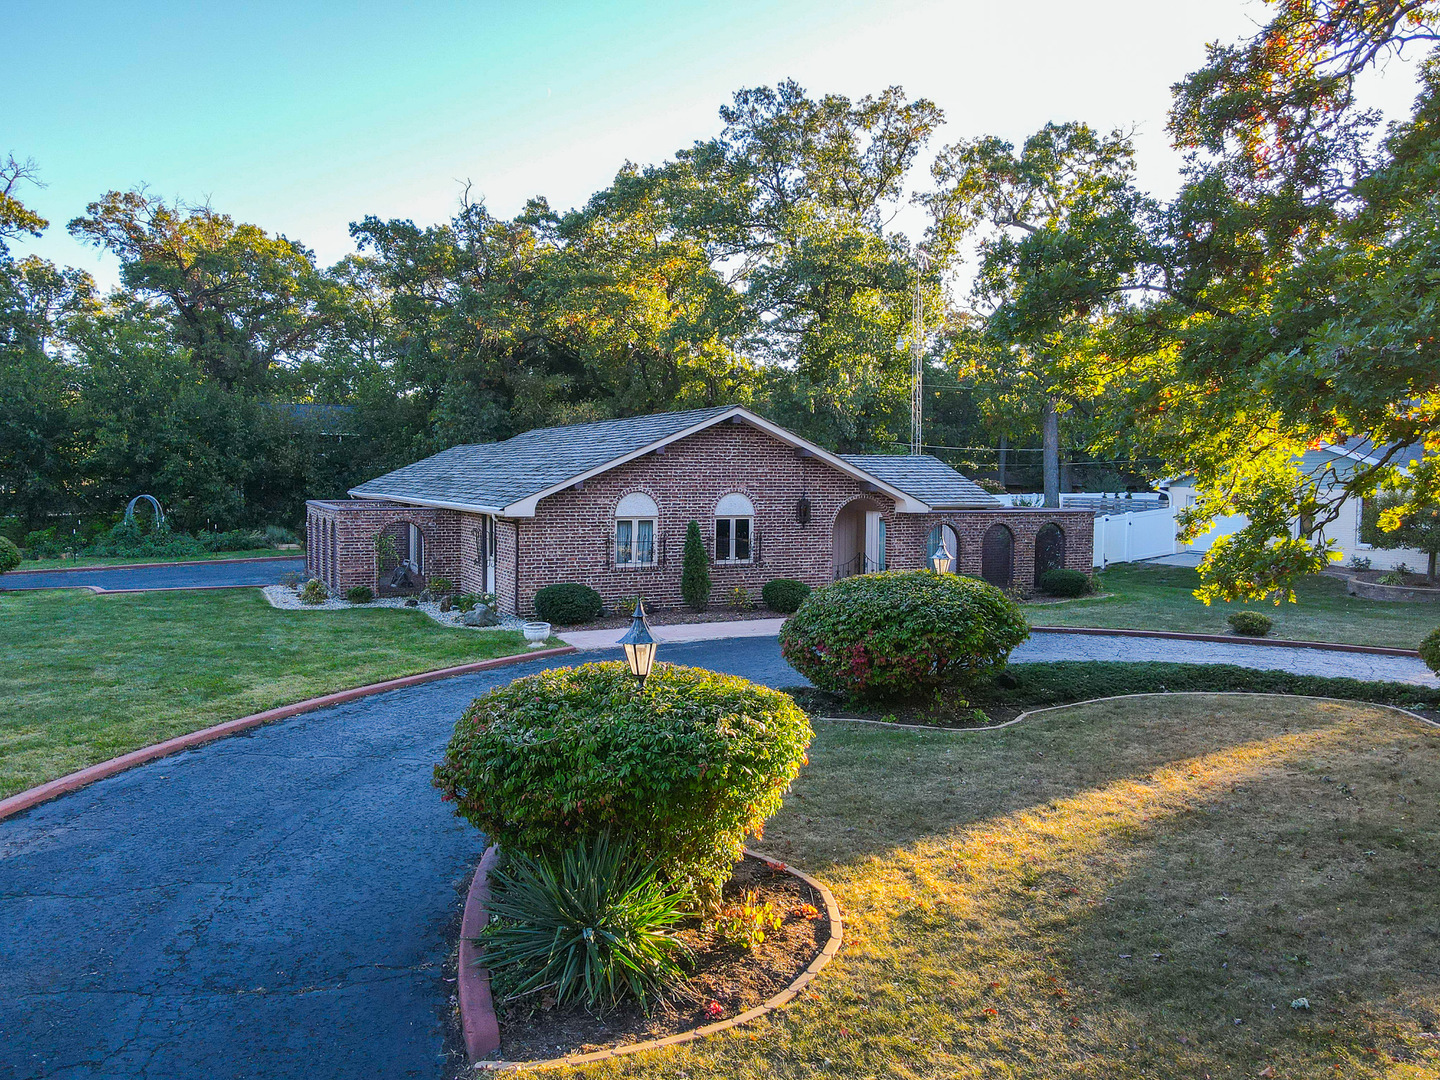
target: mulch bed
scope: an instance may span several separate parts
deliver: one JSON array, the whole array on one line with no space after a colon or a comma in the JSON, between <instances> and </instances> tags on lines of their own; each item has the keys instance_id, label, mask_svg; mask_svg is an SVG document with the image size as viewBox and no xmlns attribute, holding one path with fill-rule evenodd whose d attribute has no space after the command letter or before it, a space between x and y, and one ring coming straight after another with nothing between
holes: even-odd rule
<instances>
[{"instance_id":1,"label":"mulch bed","mask_svg":"<svg viewBox=\"0 0 1440 1080\"><path fill-rule=\"evenodd\" d=\"M596 1051L609 1047L662 1038L738 1015L768 1000L800 976L829 938L830 929L823 899L813 889L778 865L748 856L739 863L725 889L725 899L740 899L747 890L757 891L759 901L771 903L784 920L779 930L767 930L764 942L752 952L736 946L715 946L697 918L679 932L696 956L687 981L672 990L667 1000L656 1004L648 1017L633 1004L598 1017L577 1005L557 1006L553 999L529 997L506 1001L500 980L491 979L501 1036L500 1058L510 1061L533 1061ZM806 903L818 909L818 918L807 918L798 911Z\"/></svg>"}]
</instances>

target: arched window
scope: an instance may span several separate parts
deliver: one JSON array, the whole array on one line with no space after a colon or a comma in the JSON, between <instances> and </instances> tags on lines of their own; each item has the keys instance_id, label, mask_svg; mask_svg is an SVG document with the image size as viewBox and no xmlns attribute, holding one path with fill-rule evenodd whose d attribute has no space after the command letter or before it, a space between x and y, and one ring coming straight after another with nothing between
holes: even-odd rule
<instances>
[{"instance_id":1,"label":"arched window","mask_svg":"<svg viewBox=\"0 0 1440 1080\"><path fill-rule=\"evenodd\" d=\"M989 528L984 535L982 545L981 576L986 582L1001 588L1008 588L1013 582L1013 535L1008 527L997 522Z\"/></svg>"},{"instance_id":2,"label":"arched window","mask_svg":"<svg viewBox=\"0 0 1440 1080\"><path fill-rule=\"evenodd\" d=\"M1037 532L1035 542L1034 567L1035 579L1037 583L1043 574L1053 569L1063 568L1065 564L1066 540L1063 530L1054 522L1043 525Z\"/></svg>"},{"instance_id":3,"label":"arched window","mask_svg":"<svg viewBox=\"0 0 1440 1080\"><path fill-rule=\"evenodd\" d=\"M616 567L631 566L649 566L655 563L655 535L658 518L658 508L653 499L641 492L633 492L621 498L616 509L615 538L615 563Z\"/></svg>"},{"instance_id":4,"label":"arched window","mask_svg":"<svg viewBox=\"0 0 1440 1080\"><path fill-rule=\"evenodd\" d=\"M926 568L933 568L933 559L940 547L942 539L946 548L950 554L951 560L950 572L958 574L960 562L960 545L958 536L950 525L937 525L928 532L926 543Z\"/></svg>"},{"instance_id":5,"label":"arched window","mask_svg":"<svg viewBox=\"0 0 1440 1080\"><path fill-rule=\"evenodd\" d=\"M714 558L718 563L749 563L752 557L752 548L754 509L749 499L741 493L730 493L720 499L715 508L715 535Z\"/></svg>"}]
</instances>

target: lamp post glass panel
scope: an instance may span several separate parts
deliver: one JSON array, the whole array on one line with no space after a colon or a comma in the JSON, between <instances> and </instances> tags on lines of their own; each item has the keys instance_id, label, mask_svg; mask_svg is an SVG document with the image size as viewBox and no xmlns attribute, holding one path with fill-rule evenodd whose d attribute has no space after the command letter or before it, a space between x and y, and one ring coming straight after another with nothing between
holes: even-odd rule
<instances>
[{"instance_id":1,"label":"lamp post glass panel","mask_svg":"<svg viewBox=\"0 0 1440 1080\"><path fill-rule=\"evenodd\" d=\"M936 574L944 574L950 572L953 561L953 557L947 545L942 533L942 538L940 544L932 558L932 564Z\"/></svg>"},{"instance_id":2,"label":"lamp post glass panel","mask_svg":"<svg viewBox=\"0 0 1440 1080\"><path fill-rule=\"evenodd\" d=\"M650 631L643 606L643 599L638 599L633 615L631 625L619 642L622 646L632 674L637 678L640 690L643 691L643 684L652 669L657 648L657 644Z\"/></svg>"}]
</instances>

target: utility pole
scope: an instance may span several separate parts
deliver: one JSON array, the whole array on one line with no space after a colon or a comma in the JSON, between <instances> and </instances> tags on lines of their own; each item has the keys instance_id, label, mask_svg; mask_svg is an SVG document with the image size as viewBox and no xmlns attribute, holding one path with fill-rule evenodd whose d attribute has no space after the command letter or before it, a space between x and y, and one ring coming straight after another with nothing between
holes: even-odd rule
<instances>
[{"instance_id":1,"label":"utility pole","mask_svg":"<svg viewBox=\"0 0 1440 1080\"><path fill-rule=\"evenodd\" d=\"M919 455L922 451L922 425L923 403L922 389L923 369L923 322L924 310L922 288L924 275L928 269L929 259L923 247L917 250L917 269L913 303L913 324L911 349L912 361L911 416L911 455Z\"/></svg>"}]
</instances>

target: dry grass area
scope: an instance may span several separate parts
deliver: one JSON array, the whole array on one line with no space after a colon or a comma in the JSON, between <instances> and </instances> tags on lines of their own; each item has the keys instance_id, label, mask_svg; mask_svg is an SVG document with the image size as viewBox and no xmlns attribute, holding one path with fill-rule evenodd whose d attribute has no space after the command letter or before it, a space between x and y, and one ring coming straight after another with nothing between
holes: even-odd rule
<instances>
[{"instance_id":1,"label":"dry grass area","mask_svg":"<svg viewBox=\"0 0 1440 1080\"><path fill-rule=\"evenodd\" d=\"M835 891L847 920L843 951L799 1002L775 1018L703 1043L592 1066L583 1075L699 1080L772 1077L1027 1078L1438 1077L1440 1061L1440 731L1381 707L1303 699L1175 695L1069 707L1000 732L899 732L860 725L820 724L808 767L762 846L821 876Z\"/></svg>"}]
</instances>

